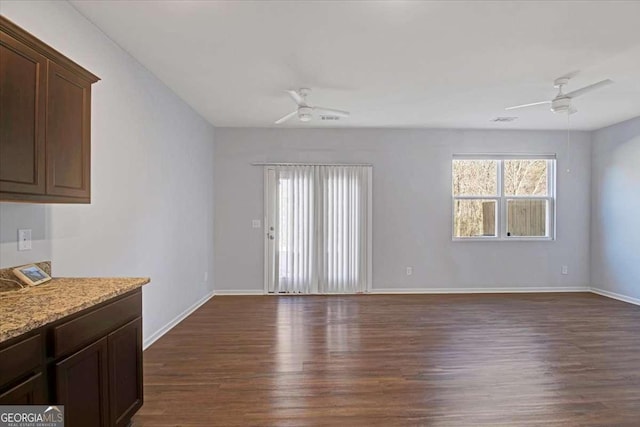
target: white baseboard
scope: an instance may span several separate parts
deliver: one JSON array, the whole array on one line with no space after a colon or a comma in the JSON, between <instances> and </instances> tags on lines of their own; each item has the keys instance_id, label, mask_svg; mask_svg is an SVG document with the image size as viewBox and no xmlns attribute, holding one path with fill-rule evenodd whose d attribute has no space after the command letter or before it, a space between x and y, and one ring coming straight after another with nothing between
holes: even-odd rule
<instances>
[{"instance_id":1,"label":"white baseboard","mask_svg":"<svg viewBox=\"0 0 640 427\"><path fill-rule=\"evenodd\" d=\"M210 292L185 310L169 322L164 326L154 333L143 342L143 350L145 350L170 330L187 317L213 297L215 293Z\"/></svg>"},{"instance_id":2,"label":"white baseboard","mask_svg":"<svg viewBox=\"0 0 640 427\"><path fill-rule=\"evenodd\" d=\"M386 288L372 289L369 294L463 294L486 293L536 293L559 292L589 292L591 288L583 287L498 287L496 288L403 288Z\"/></svg>"},{"instance_id":3,"label":"white baseboard","mask_svg":"<svg viewBox=\"0 0 640 427\"><path fill-rule=\"evenodd\" d=\"M495 288L383 288L373 289L365 294L455 294L478 293L532 293L555 292L590 292L590 288L586 287L497 287ZM214 290L214 295L265 295L264 290ZM346 294L337 294L341 296Z\"/></svg>"},{"instance_id":4,"label":"white baseboard","mask_svg":"<svg viewBox=\"0 0 640 427\"><path fill-rule=\"evenodd\" d=\"M640 305L640 299L627 296L609 291L604 290L597 288L591 287L591 292L596 294L614 299L636 305Z\"/></svg>"},{"instance_id":5,"label":"white baseboard","mask_svg":"<svg viewBox=\"0 0 640 427\"><path fill-rule=\"evenodd\" d=\"M265 295L265 294L264 290L214 290L214 294L217 295Z\"/></svg>"}]
</instances>

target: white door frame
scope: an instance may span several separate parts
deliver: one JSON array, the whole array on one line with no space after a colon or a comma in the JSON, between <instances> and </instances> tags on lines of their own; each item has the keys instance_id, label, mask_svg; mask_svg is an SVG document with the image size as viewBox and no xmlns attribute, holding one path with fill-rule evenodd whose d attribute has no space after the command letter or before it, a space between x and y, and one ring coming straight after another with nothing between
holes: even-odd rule
<instances>
[{"instance_id":1,"label":"white door frame","mask_svg":"<svg viewBox=\"0 0 640 427\"><path fill-rule=\"evenodd\" d=\"M276 171L274 167L264 167L264 216L263 220L264 228L264 233L263 237L264 241L264 255L263 259L264 265L264 294L275 293L275 273L276 263L272 261L276 256L276 241L277 243L276 226L273 222L276 218L276 213L275 198L270 195L275 194L277 182L276 181Z\"/></svg>"},{"instance_id":2,"label":"white door frame","mask_svg":"<svg viewBox=\"0 0 640 427\"><path fill-rule=\"evenodd\" d=\"M264 294L276 294L275 277L275 270L278 265L277 253L276 246L278 242L277 228L275 223L278 213L276 202L277 197L273 197L276 193L278 184L276 174L276 168L265 165L264 170L264 197L263 206L264 214L263 223L264 227L263 231L264 247L263 267L264 277ZM373 285L373 192L373 168L369 167L367 172L368 174L368 195L367 200L368 206L367 231L367 276L366 293L371 293ZM273 206L269 205L273 202Z\"/></svg>"}]
</instances>

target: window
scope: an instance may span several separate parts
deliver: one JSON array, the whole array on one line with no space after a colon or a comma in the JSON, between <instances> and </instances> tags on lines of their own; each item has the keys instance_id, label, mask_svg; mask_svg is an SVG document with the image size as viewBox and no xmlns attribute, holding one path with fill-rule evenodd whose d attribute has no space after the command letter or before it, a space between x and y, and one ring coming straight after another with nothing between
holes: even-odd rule
<instances>
[{"instance_id":1,"label":"window","mask_svg":"<svg viewBox=\"0 0 640 427\"><path fill-rule=\"evenodd\" d=\"M524 156L520 155L504 156L455 155L452 164L453 226L453 240L515 240L519 239L536 240L549 240L554 238L555 197L555 156L541 155Z\"/></svg>"}]
</instances>

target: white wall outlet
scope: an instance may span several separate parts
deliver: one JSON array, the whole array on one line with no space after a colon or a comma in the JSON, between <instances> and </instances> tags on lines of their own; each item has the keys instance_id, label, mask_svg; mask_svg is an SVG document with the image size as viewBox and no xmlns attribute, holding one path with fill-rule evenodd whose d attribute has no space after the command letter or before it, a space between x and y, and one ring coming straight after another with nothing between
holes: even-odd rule
<instances>
[{"instance_id":1,"label":"white wall outlet","mask_svg":"<svg viewBox=\"0 0 640 427\"><path fill-rule=\"evenodd\" d=\"M18 229L18 250L23 251L32 250L32 229Z\"/></svg>"},{"instance_id":2,"label":"white wall outlet","mask_svg":"<svg viewBox=\"0 0 640 427\"><path fill-rule=\"evenodd\" d=\"M209 272L205 271L203 276L205 283L208 279L208 273Z\"/></svg>"},{"instance_id":3,"label":"white wall outlet","mask_svg":"<svg viewBox=\"0 0 640 427\"><path fill-rule=\"evenodd\" d=\"M407 276L411 276L413 273L413 267L409 266L407 266L406 269L406 274Z\"/></svg>"},{"instance_id":4,"label":"white wall outlet","mask_svg":"<svg viewBox=\"0 0 640 427\"><path fill-rule=\"evenodd\" d=\"M256 219L252 220L252 228L261 228L261 220L259 219Z\"/></svg>"},{"instance_id":5,"label":"white wall outlet","mask_svg":"<svg viewBox=\"0 0 640 427\"><path fill-rule=\"evenodd\" d=\"M564 275L567 275L568 273L568 266L564 265L563 265L561 269L561 273Z\"/></svg>"}]
</instances>

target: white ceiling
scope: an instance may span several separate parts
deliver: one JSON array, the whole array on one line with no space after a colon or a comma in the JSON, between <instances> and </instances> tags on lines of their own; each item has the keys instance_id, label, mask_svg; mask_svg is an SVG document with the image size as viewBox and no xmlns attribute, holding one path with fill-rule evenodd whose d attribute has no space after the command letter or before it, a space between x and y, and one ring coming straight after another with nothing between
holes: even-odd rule
<instances>
[{"instance_id":1,"label":"white ceiling","mask_svg":"<svg viewBox=\"0 0 640 427\"><path fill-rule=\"evenodd\" d=\"M577 69L582 72L571 81L568 91L610 77L615 84L573 101L579 112L571 117L572 128L592 130L640 115L640 1L525 2L309 1L72 1L73 6L143 64L214 125L240 127L277 127L272 122L295 108L283 90L311 86L310 103L351 111L352 117L336 122L299 123L296 119L278 127L417 127L556 129L566 128L566 116L553 115L546 106L517 111L503 111L506 106L550 99L555 95L552 79ZM498 124L490 121L497 116L519 116L515 122Z\"/></svg>"}]
</instances>

